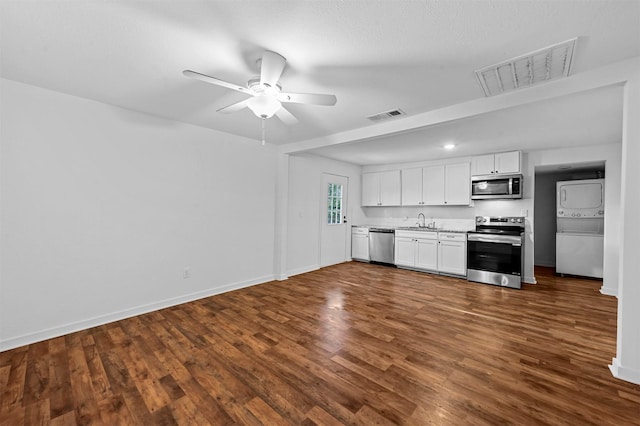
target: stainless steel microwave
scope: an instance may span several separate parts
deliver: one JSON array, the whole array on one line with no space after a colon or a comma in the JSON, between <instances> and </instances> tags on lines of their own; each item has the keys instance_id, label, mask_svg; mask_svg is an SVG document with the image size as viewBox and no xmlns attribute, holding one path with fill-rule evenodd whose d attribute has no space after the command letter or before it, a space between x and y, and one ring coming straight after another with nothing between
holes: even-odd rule
<instances>
[{"instance_id":1,"label":"stainless steel microwave","mask_svg":"<svg viewBox=\"0 0 640 426\"><path fill-rule=\"evenodd\" d=\"M471 199L475 200L490 199L518 199L522 198L522 189L523 176L520 174L515 174L511 175L494 175L472 176L471 183Z\"/></svg>"}]
</instances>

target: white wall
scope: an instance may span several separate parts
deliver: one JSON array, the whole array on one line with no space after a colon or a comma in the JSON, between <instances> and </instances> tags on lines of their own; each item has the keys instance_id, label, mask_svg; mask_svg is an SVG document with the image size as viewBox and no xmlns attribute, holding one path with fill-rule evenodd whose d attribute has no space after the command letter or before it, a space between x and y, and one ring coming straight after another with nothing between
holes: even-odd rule
<instances>
[{"instance_id":1,"label":"white wall","mask_svg":"<svg viewBox=\"0 0 640 426\"><path fill-rule=\"evenodd\" d=\"M361 167L354 165L308 154L291 155L289 159L288 180L289 189L288 196L287 259L287 275L293 275L318 269L320 264L320 246L319 242L320 228L320 221L321 181L323 172L349 177L348 193L348 207L349 233L347 237L347 256L350 257L350 225L361 222L362 210L360 206L361 192Z\"/></svg>"},{"instance_id":2,"label":"white wall","mask_svg":"<svg viewBox=\"0 0 640 426\"><path fill-rule=\"evenodd\" d=\"M0 346L1 350L230 289L273 279L276 156L274 147L211 130L165 120L3 79L1 83L1 205ZM190 267L191 278L183 279L183 267Z\"/></svg>"}]
</instances>

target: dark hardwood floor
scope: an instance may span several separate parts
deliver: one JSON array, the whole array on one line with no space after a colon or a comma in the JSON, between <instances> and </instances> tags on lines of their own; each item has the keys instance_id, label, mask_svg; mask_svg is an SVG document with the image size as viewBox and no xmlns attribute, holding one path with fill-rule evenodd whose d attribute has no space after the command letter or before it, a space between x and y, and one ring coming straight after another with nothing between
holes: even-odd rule
<instances>
[{"instance_id":1,"label":"dark hardwood floor","mask_svg":"<svg viewBox=\"0 0 640 426\"><path fill-rule=\"evenodd\" d=\"M386 267L351 262L294 277L212 297L0 353L0 425L41 424L192 424L337 425L341 424L546 425L640 425L640 387L611 377L607 365L615 355L616 321L616 298L599 294L601 281L556 277L550 269L536 269L539 284L514 290Z\"/></svg>"}]
</instances>

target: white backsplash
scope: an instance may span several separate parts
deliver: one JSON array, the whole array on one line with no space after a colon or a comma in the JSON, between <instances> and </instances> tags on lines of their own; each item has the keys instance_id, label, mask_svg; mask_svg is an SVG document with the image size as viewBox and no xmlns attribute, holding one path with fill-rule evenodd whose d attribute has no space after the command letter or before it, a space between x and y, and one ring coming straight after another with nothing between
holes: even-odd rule
<instances>
[{"instance_id":1,"label":"white backsplash","mask_svg":"<svg viewBox=\"0 0 640 426\"><path fill-rule=\"evenodd\" d=\"M358 223L353 225L369 225L380 226L403 227L416 226L418 219L418 214L422 212L425 216L425 224L435 222L435 227L449 230L464 231L475 229L475 209L472 207L459 207L449 206L447 207L434 207L428 208L408 207L404 208L392 207L384 208L376 207L362 208L365 215L364 223Z\"/></svg>"}]
</instances>

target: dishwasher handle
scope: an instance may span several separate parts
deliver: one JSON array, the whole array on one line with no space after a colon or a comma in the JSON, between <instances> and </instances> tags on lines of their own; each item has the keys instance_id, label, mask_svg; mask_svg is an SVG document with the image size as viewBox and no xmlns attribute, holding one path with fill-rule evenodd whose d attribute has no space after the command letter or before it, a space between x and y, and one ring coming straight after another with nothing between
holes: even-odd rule
<instances>
[{"instance_id":1,"label":"dishwasher handle","mask_svg":"<svg viewBox=\"0 0 640 426\"><path fill-rule=\"evenodd\" d=\"M395 229L383 228L370 228L369 230L370 232L381 233L395 233Z\"/></svg>"}]
</instances>

